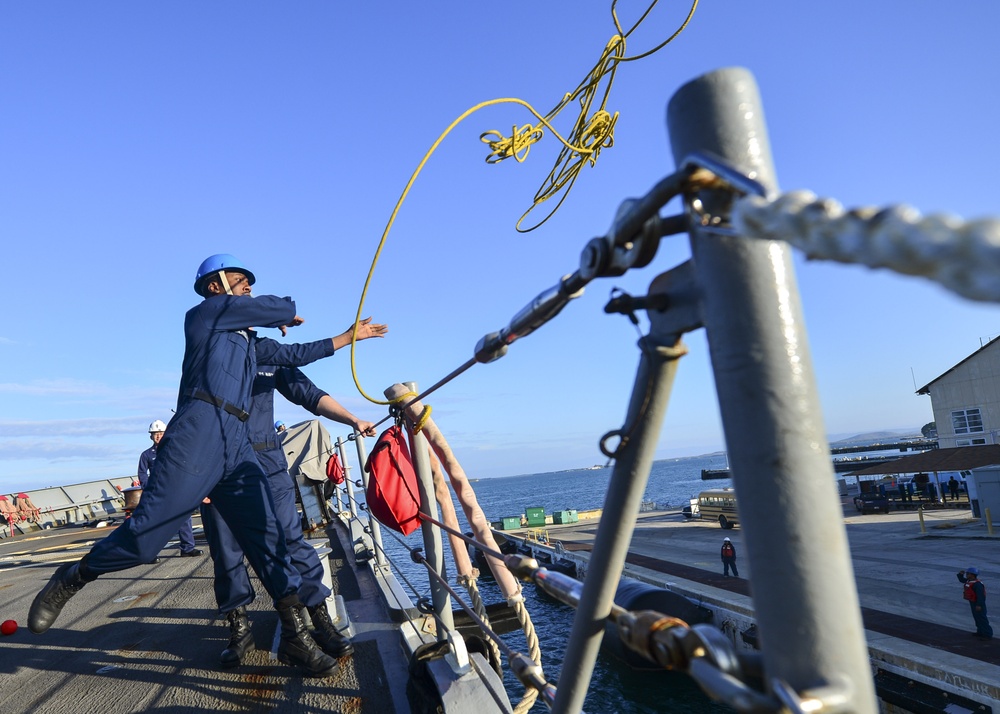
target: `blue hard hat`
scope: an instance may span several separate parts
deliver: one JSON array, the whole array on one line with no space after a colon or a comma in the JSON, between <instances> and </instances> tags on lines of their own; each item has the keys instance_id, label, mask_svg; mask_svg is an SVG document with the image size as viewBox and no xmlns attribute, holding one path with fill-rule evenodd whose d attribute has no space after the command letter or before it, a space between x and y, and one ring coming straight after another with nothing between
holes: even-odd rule
<instances>
[{"instance_id":1,"label":"blue hard hat","mask_svg":"<svg viewBox=\"0 0 1000 714\"><path fill-rule=\"evenodd\" d=\"M279 420L274 423L274 427L276 430L284 426L284 422Z\"/></svg>"},{"instance_id":2,"label":"blue hard hat","mask_svg":"<svg viewBox=\"0 0 1000 714\"><path fill-rule=\"evenodd\" d=\"M240 260L229 254L215 254L205 259L198 268L194 285L195 292L207 298L205 291L205 286L210 278L221 270L231 270L244 274L252 286L256 280L254 274L245 267Z\"/></svg>"},{"instance_id":3,"label":"blue hard hat","mask_svg":"<svg viewBox=\"0 0 1000 714\"><path fill-rule=\"evenodd\" d=\"M970 568L966 568L965 573L974 575L978 577L979 573L979 569L975 567L968 567Z\"/></svg>"}]
</instances>

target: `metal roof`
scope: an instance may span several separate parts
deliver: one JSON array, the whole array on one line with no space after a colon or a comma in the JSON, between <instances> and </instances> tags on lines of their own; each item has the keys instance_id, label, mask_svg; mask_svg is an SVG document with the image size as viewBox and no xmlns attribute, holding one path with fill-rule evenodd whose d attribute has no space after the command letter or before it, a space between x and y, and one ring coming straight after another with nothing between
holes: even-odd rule
<instances>
[{"instance_id":1,"label":"metal roof","mask_svg":"<svg viewBox=\"0 0 1000 714\"><path fill-rule=\"evenodd\" d=\"M963 359L916 391L917 395L928 395L930 387L938 381L955 370L966 362L972 359L988 348L997 343L1000 338L993 338L974 352Z\"/></svg>"},{"instance_id":2,"label":"metal roof","mask_svg":"<svg viewBox=\"0 0 1000 714\"><path fill-rule=\"evenodd\" d=\"M1000 444L971 446L932 450L911 456L903 457L852 472L852 475L871 475L895 473L906 473L967 470L989 465L1000 464Z\"/></svg>"}]
</instances>

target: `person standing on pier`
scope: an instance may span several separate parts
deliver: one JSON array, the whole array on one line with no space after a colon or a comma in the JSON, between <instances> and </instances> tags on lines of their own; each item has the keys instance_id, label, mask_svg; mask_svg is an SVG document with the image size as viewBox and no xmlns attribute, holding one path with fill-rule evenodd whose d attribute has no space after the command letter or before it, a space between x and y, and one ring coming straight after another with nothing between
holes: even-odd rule
<instances>
[{"instance_id":1,"label":"person standing on pier","mask_svg":"<svg viewBox=\"0 0 1000 714\"><path fill-rule=\"evenodd\" d=\"M993 631L987 616L985 585L978 578L979 572L978 568L971 567L957 573L958 580L963 583L963 598L969 602L977 629L974 635L985 639L993 638Z\"/></svg>"},{"instance_id":2,"label":"person standing on pier","mask_svg":"<svg viewBox=\"0 0 1000 714\"><path fill-rule=\"evenodd\" d=\"M736 561L736 550L729 537L725 537L721 549L721 558L724 569L724 577L728 577L731 568L734 577L738 577L738 573Z\"/></svg>"}]
</instances>

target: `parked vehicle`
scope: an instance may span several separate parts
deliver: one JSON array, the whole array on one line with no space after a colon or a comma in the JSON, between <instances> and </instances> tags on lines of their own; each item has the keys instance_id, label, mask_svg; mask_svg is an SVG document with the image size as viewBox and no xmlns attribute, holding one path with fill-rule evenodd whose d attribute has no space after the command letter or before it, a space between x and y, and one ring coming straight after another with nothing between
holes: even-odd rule
<instances>
[{"instance_id":1,"label":"parked vehicle","mask_svg":"<svg viewBox=\"0 0 1000 714\"><path fill-rule=\"evenodd\" d=\"M864 514L873 513L879 511L884 513L888 513L890 509L889 500L887 496L879 492L869 492L860 494L854 497L854 503L858 511Z\"/></svg>"},{"instance_id":2,"label":"parked vehicle","mask_svg":"<svg viewBox=\"0 0 1000 714\"><path fill-rule=\"evenodd\" d=\"M700 492L698 499L698 512L703 520L717 520L720 526L725 529L730 529L739 523L739 517L737 509L735 493L731 488L724 489L713 489Z\"/></svg>"}]
</instances>

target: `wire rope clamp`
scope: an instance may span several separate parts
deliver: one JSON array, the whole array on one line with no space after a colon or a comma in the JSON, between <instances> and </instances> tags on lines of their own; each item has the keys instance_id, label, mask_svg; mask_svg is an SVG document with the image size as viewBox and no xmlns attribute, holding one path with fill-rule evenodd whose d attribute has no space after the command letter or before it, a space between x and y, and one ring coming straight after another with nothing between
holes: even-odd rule
<instances>
[{"instance_id":1,"label":"wire rope clamp","mask_svg":"<svg viewBox=\"0 0 1000 714\"><path fill-rule=\"evenodd\" d=\"M771 192L757 180L754 172L746 172L710 152L693 152L683 160L682 165L689 173L685 194L692 222L703 229L719 235L737 236L729 220L734 200L738 197L750 195L771 198Z\"/></svg>"}]
</instances>

